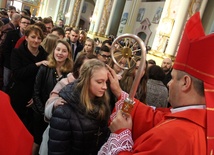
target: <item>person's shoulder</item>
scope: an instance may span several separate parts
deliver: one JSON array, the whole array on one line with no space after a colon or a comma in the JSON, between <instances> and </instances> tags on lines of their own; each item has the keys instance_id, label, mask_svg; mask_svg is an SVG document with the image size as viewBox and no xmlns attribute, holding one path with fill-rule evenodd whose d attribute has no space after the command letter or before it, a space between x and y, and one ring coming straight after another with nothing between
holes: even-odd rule
<instances>
[{"instance_id":1,"label":"person's shoulder","mask_svg":"<svg viewBox=\"0 0 214 155\"><path fill-rule=\"evenodd\" d=\"M66 85L69 83L68 77L64 77L66 78L62 78L57 84L58 84L64 87Z\"/></svg>"},{"instance_id":2,"label":"person's shoulder","mask_svg":"<svg viewBox=\"0 0 214 155\"><path fill-rule=\"evenodd\" d=\"M9 29L10 30L11 30L9 24L9 23L6 24L1 27L2 34L3 33L7 33Z\"/></svg>"},{"instance_id":3,"label":"person's shoulder","mask_svg":"<svg viewBox=\"0 0 214 155\"><path fill-rule=\"evenodd\" d=\"M51 68L42 64L39 68L39 70L40 70L44 71L54 69L52 68Z\"/></svg>"},{"instance_id":4,"label":"person's shoulder","mask_svg":"<svg viewBox=\"0 0 214 155\"><path fill-rule=\"evenodd\" d=\"M172 69L170 69L170 71L165 75L167 76L171 76Z\"/></svg>"},{"instance_id":5,"label":"person's shoulder","mask_svg":"<svg viewBox=\"0 0 214 155\"><path fill-rule=\"evenodd\" d=\"M39 47L39 51L46 55L48 55L48 54L43 47L43 46L40 45Z\"/></svg>"},{"instance_id":6,"label":"person's shoulder","mask_svg":"<svg viewBox=\"0 0 214 155\"><path fill-rule=\"evenodd\" d=\"M54 118L67 119L71 118L71 113L73 113L71 106L69 104L65 103L64 105L61 105L56 108L53 113L52 117Z\"/></svg>"},{"instance_id":7,"label":"person's shoulder","mask_svg":"<svg viewBox=\"0 0 214 155\"><path fill-rule=\"evenodd\" d=\"M7 32L7 36L11 35L18 34L20 30L18 29L16 30L12 30Z\"/></svg>"},{"instance_id":8,"label":"person's shoulder","mask_svg":"<svg viewBox=\"0 0 214 155\"><path fill-rule=\"evenodd\" d=\"M9 23L10 22L9 18L3 18L1 19L2 21L5 25Z\"/></svg>"},{"instance_id":9,"label":"person's shoulder","mask_svg":"<svg viewBox=\"0 0 214 155\"><path fill-rule=\"evenodd\" d=\"M79 47L83 47L83 43L82 45L77 39L77 46Z\"/></svg>"},{"instance_id":10,"label":"person's shoulder","mask_svg":"<svg viewBox=\"0 0 214 155\"><path fill-rule=\"evenodd\" d=\"M10 54L16 54L14 55L18 54L22 54L23 52L22 53L23 48L19 48L21 47L17 48L13 48L12 50L12 53Z\"/></svg>"}]
</instances>

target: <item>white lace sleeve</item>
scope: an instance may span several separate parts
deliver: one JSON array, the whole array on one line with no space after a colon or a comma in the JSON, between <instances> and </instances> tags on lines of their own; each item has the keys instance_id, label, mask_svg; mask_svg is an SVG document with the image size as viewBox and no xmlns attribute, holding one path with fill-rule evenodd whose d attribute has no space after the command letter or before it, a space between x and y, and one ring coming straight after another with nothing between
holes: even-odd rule
<instances>
[{"instance_id":1,"label":"white lace sleeve","mask_svg":"<svg viewBox=\"0 0 214 155\"><path fill-rule=\"evenodd\" d=\"M121 110L125 99L128 98L129 94L123 91L122 91L121 95L121 99L116 102L115 105L115 112L112 113L110 117L110 121L111 121L115 118L117 111Z\"/></svg>"},{"instance_id":2,"label":"white lace sleeve","mask_svg":"<svg viewBox=\"0 0 214 155\"><path fill-rule=\"evenodd\" d=\"M103 145L98 153L98 155L116 155L120 152L123 151L127 151L131 152L132 151L132 147L134 143L133 142L131 132L129 129L127 129L118 134L112 133L111 133L110 137L109 137L107 142Z\"/></svg>"}]
</instances>

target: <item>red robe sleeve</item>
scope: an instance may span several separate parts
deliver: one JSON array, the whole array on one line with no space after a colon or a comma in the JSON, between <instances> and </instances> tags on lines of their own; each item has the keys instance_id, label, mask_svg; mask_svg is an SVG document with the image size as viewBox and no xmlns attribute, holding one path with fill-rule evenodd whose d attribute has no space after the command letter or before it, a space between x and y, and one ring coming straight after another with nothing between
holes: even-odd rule
<instances>
[{"instance_id":1,"label":"red robe sleeve","mask_svg":"<svg viewBox=\"0 0 214 155\"><path fill-rule=\"evenodd\" d=\"M152 128L162 120L165 114L169 112L169 110L160 110L162 109L155 110L149 106L148 106L136 99L135 98L135 103L131 114L133 123L132 132L132 137L134 142L138 137ZM125 92L122 92L121 95L115 105L115 107L111 116L110 115L110 120L109 125L112 120L113 120L116 115L117 111L121 109L123 105L124 101L128 96L129 95Z\"/></svg>"},{"instance_id":2,"label":"red robe sleeve","mask_svg":"<svg viewBox=\"0 0 214 155\"><path fill-rule=\"evenodd\" d=\"M162 120L165 114L166 113L160 110L153 110L155 109L144 104L137 100L135 100L135 103L131 113L132 121L133 122L132 131L131 131L127 129L118 130L117 132L111 134L108 140L102 147L98 153L99 155L108 154L116 155L117 154L132 154L132 147L136 140L142 135L148 131L152 128ZM109 124L115 118L117 111L121 109L124 103L124 100L128 97L128 93L122 92L120 97L116 104L115 103L115 108L111 116L110 115L110 120Z\"/></svg>"},{"instance_id":3,"label":"red robe sleeve","mask_svg":"<svg viewBox=\"0 0 214 155\"><path fill-rule=\"evenodd\" d=\"M5 154L12 155L32 155L33 138L32 136L25 127L24 125L14 111L10 103L10 101L9 96L1 91L0 92L0 123L1 121L0 130L0 141L1 139L0 148L0 154L3 155L7 155Z\"/></svg>"}]
</instances>

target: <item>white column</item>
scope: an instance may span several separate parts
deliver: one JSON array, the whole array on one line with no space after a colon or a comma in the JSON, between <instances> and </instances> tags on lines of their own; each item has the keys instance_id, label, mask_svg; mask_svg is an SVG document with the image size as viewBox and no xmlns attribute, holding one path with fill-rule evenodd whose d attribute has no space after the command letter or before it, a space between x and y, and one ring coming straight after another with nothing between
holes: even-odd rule
<instances>
[{"instance_id":1,"label":"white column","mask_svg":"<svg viewBox=\"0 0 214 155\"><path fill-rule=\"evenodd\" d=\"M84 0L81 1L81 2L79 11L76 23L76 26L74 27L78 27L79 26L79 22L81 17L83 5L84 4Z\"/></svg>"},{"instance_id":2,"label":"white column","mask_svg":"<svg viewBox=\"0 0 214 155\"><path fill-rule=\"evenodd\" d=\"M73 27L77 27L76 26L77 19L80 11L81 0L75 0L74 7L72 12L72 16L70 17L72 17L70 25Z\"/></svg>"},{"instance_id":3,"label":"white column","mask_svg":"<svg viewBox=\"0 0 214 155\"><path fill-rule=\"evenodd\" d=\"M183 31L184 25L185 25L188 14L188 10L190 5L191 0L182 0L181 2L180 0L179 12L177 14L174 25L172 30L170 39L169 40L168 45L166 49L165 53L169 55L175 56L175 55L177 51L177 47L179 46L177 46L180 40L181 35Z\"/></svg>"},{"instance_id":4,"label":"white column","mask_svg":"<svg viewBox=\"0 0 214 155\"><path fill-rule=\"evenodd\" d=\"M98 0L100 1L96 1L96 5L97 5L99 6L95 8L98 9L96 15L95 13L95 17L92 18L95 18L95 23L93 31L93 33L97 34L95 33L97 33L99 28L100 22L102 15L103 10L104 8L105 0Z\"/></svg>"},{"instance_id":5,"label":"white column","mask_svg":"<svg viewBox=\"0 0 214 155\"><path fill-rule=\"evenodd\" d=\"M47 14L48 9L46 9L48 6L49 5L49 0L42 0L42 3L40 4L40 9L39 10L38 16L41 16L41 17L46 17L46 14ZM42 5L43 4L43 5Z\"/></svg>"},{"instance_id":6,"label":"white column","mask_svg":"<svg viewBox=\"0 0 214 155\"><path fill-rule=\"evenodd\" d=\"M110 15L106 29L105 35L107 35L105 36L109 35L110 28L112 23L113 16L115 16L116 10L116 5L118 1L119 0L114 0L113 3L112 10L110 14Z\"/></svg>"},{"instance_id":7,"label":"white column","mask_svg":"<svg viewBox=\"0 0 214 155\"><path fill-rule=\"evenodd\" d=\"M203 17L203 14L207 4L208 0L202 0L199 12L200 12L201 17Z\"/></svg>"},{"instance_id":8,"label":"white column","mask_svg":"<svg viewBox=\"0 0 214 155\"><path fill-rule=\"evenodd\" d=\"M125 27L124 28L124 32L129 33L133 33L131 32L133 28L132 27L134 23L135 25L136 20L135 22L136 18L133 16L139 12L135 10L139 10L135 8L137 7L137 5L139 1L140 0L134 0L131 6L128 7L130 7L129 16ZM139 8L139 5L138 6Z\"/></svg>"},{"instance_id":9,"label":"white column","mask_svg":"<svg viewBox=\"0 0 214 155\"><path fill-rule=\"evenodd\" d=\"M132 27L136 22L136 19L138 12L141 1L142 0L134 0L133 5L131 10L130 15L128 19L127 24L128 27Z\"/></svg>"},{"instance_id":10,"label":"white column","mask_svg":"<svg viewBox=\"0 0 214 155\"><path fill-rule=\"evenodd\" d=\"M97 11L99 7L98 4L99 3L97 0L96 2L92 16L90 18L90 23L89 32L87 33L91 33L92 35L95 24L96 19L96 15L98 11Z\"/></svg>"},{"instance_id":11,"label":"white column","mask_svg":"<svg viewBox=\"0 0 214 155\"><path fill-rule=\"evenodd\" d=\"M136 2L134 0L130 1L126 0L125 6L120 20L121 21L122 21L122 23L120 22L120 24L118 28L117 36L118 36L124 33L124 32L128 32L127 28L130 21L130 16L131 18L132 11L134 11L134 5ZM128 13L128 20L127 18L125 22L123 18L123 15L124 17L124 13ZM123 19L123 21L121 20Z\"/></svg>"},{"instance_id":12,"label":"white column","mask_svg":"<svg viewBox=\"0 0 214 155\"><path fill-rule=\"evenodd\" d=\"M57 6L56 9L54 16L52 20L55 21L57 21L57 19L60 9L61 0L58 0L56 6Z\"/></svg>"},{"instance_id":13,"label":"white column","mask_svg":"<svg viewBox=\"0 0 214 155\"><path fill-rule=\"evenodd\" d=\"M70 2L68 11L65 15L66 19L66 23L64 24L69 25L70 25L71 21L71 19L74 7L75 1L76 0L71 0Z\"/></svg>"}]
</instances>

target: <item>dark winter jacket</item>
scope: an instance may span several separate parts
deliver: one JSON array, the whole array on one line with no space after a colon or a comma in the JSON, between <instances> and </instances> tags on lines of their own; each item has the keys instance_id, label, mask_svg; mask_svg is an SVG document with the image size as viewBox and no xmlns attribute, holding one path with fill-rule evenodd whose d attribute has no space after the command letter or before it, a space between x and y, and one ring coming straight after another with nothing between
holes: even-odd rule
<instances>
[{"instance_id":1,"label":"dark winter jacket","mask_svg":"<svg viewBox=\"0 0 214 155\"><path fill-rule=\"evenodd\" d=\"M80 91L75 87L77 82L78 81L73 81L75 82L69 84L60 91L59 95L68 102L65 104L56 108L50 121L49 139L48 146L48 154L51 155L96 155L98 151L107 139L109 135L109 130L107 124L107 120L99 120L95 117L97 116L96 109L99 109L99 105L102 104L99 99L93 103L97 105L97 108L92 112L94 113L87 114L84 106L80 102Z\"/></svg>"}]
</instances>

